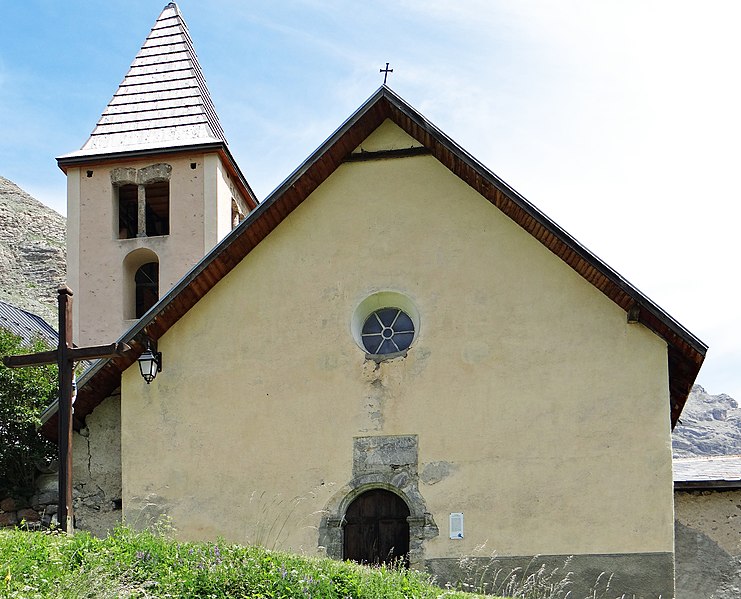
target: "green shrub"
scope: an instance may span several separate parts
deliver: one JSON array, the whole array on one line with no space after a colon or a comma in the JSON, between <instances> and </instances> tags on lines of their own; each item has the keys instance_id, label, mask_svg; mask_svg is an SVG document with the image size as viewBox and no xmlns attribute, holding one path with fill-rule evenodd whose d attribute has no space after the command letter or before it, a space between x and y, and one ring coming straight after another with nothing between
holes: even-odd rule
<instances>
[{"instance_id":1,"label":"green shrub","mask_svg":"<svg viewBox=\"0 0 741 599\"><path fill-rule=\"evenodd\" d=\"M32 494L37 465L49 462L56 455L56 447L37 432L41 412L57 396L57 366L52 365L29 368L7 368L0 361L0 495L28 496ZM0 358L11 355L42 351L48 349L40 340L29 347L23 345L20 338L4 329L0 329Z\"/></svg>"}]
</instances>

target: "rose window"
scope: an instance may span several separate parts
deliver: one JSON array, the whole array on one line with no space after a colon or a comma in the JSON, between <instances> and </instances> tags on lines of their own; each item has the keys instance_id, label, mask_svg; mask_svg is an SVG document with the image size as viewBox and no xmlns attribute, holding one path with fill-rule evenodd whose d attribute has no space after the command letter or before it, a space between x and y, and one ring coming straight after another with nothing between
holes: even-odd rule
<instances>
[{"instance_id":1,"label":"rose window","mask_svg":"<svg viewBox=\"0 0 741 599\"><path fill-rule=\"evenodd\" d=\"M362 343L369 354L382 355L401 352L409 348L414 338L414 324L411 318L403 311L397 308L382 308L371 313L364 322L361 333Z\"/></svg>"}]
</instances>

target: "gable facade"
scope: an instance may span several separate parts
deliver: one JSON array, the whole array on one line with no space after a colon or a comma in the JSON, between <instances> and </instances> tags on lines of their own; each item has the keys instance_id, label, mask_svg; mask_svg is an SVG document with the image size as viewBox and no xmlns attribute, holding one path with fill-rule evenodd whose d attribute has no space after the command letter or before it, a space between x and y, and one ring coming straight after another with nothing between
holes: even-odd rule
<instances>
[{"instance_id":1,"label":"gable facade","mask_svg":"<svg viewBox=\"0 0 741 599\"><path fill-rule=\"evenodd\" d=\"M626 572L644 563L652 587L669 596L673 580L672 492L666 343L642 325L628 323L626 313L428 154L344 163L157 341L166 366L151 386L144 384L135 366L126 369L121 378L121 444L124 518L139 523L165 513L183 538L222 538L342 557L342 518L351 500L365 489L387 488L406 501L413 513L411 564L453 579L457 560L483 546L510 560L527 560L538 554L556 560L575 555L586 564L612 554ZM374 360L358 344L352 328L355 311L369 296L403 297L418 313L418 332L409 350L391 359ZM361 145L374 150L399 150L420 145L387 120ZM450 539L449 514L463 513L466 533L462 539ZM265 531L273 516L285 525Z\"/></svg>"}]
</instances>

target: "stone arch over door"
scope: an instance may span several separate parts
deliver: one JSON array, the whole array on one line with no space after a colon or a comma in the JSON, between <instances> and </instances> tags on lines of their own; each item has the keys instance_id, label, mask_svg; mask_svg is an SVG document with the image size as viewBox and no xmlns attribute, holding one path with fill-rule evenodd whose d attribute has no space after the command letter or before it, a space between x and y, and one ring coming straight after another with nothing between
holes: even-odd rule
<instances>
[{"instance_id":1,"label":"stone arch over door","mask_svg":"<svg viewBox=\"0 0 741 599\"><path fill-rule=\"evenodd\" d=\"M436 537L439 531L418 488L418 443L416 434L399 436L381 436L357 437L353 439L353 478L332 497L326 506L319 528L319 545L325 549L327 556L336 559L343 559L345 517L350 506L358 497L369 490L382 489L394 493L404 501L409 509L409 566L420 568L424 567L424 544L426 540Z\"/></svg>"}]
</instances>

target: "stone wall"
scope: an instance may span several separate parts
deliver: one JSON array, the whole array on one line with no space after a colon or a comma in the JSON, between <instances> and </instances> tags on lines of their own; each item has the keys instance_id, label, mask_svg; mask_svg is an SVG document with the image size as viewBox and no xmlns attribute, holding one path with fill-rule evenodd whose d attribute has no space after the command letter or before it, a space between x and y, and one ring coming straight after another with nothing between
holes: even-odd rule
<instances>
[{"instance_id":1,"label":"stone wall","mask_svg":"<svg viewBox=\"0 0 741 599\"><path fill-rule=\"evenodd\" d=\"M29 498L6 497L0 500L0 528L5 527L26 526L30 528L48 527L55 518L57 511L58 494L57 487L57 473L46 473L40 475L37 480L37 489L33 496Z\"/></svg>"},{"instance_id":2,"label":"stone wall","mask_svg":"<svg viewBox=\"0 0 741 599\"><path fill-rule=\"evenodd\" d=\"M97 536L104 536L121 521L121 463L120 392L116 391L113 395L105 399L86 419L86 426L73 436L73 498L76 529L88 531ZM58 497L58 474L54 472L39 474L36 483L36 491L31 498L4 498L0 500L0 527L10 527L25 524L30 528L47 527L56 521Z\"/></svg>"},{"instance_id":3,"label":"stone wall","mask_svg":"<svg viewBox=\"0 0 741 599\"><path fill-rule=\"evenodd\" d=\"M75 528L86 530L97 536L103 536L121 521L121 453L120 392L116 391L113 395L105 399L86 419L86 427L73 436L73 492L75 515Z\"/></svg>"},{"instance_id":4,"label":"stone wall","mask_svg":"<svg viewBox=\"0 0 741 599\"><path fill-rule=\"evenodd\" d=\"M695 599L700 598L729 599L741 597L741 489L729 490L675 491L676 599Z\"/></svg>"}]
</instances>

